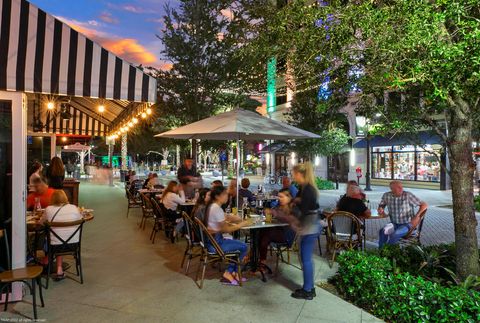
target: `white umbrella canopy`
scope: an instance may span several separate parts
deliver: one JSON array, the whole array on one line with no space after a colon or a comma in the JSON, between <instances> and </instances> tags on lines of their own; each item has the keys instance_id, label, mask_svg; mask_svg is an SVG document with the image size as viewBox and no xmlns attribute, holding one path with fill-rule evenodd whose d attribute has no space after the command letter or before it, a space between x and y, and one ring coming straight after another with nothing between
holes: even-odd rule
<instances>
[{"instance_id":1,"label":"white umbrella canopy","mask_svg":"<svg viewBox=\"0 0 480 323\"><path fill-rule=\"evenodd\" d=\"M217 115L156 135L156 137L161 137L179 139L229 140L264 140L297 139L320 138L315 134L275 120L264 117L254 112L241 109L236 109L231 111Z\"/></svg>"},{"instance_id":2,"label":"white umbrella canopy","mask_svg":"<svg viewBox=\"0 0 480 323\"><path fill-rule=\"evenodd\" d=\"M288 140L301 139L320 138L315 134L275 120L264 117L254 112L241 109L236 109L231 111L220 114L156 135L155 137L171 138L176 139L192 139L215 140L237 140L237 146L236 155L237 161L236 166L236 177L238 181L240 168L239 161L239 140ZM239 205L238 201L239 188L237 184L237 192L236 205Z\"/></svg>"}]
</instances>

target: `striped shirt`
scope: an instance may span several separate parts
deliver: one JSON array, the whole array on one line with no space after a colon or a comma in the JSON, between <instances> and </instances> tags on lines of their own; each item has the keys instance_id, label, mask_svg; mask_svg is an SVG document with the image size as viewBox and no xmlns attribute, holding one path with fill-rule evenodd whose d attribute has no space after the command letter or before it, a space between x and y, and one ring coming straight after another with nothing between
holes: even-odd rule
<instances>
[{"instance_id":1,"label":"striped shirt","mask_svg":"<svg viewBox=\"0 0 480 323\"><path fill-rule=\"evenodd\" d=\"M416 215L415 207L421 205L422 201L416 197L416 196L409 192L404 191L400 196L394 196L392 192L384 193L380 202L379 207L383 208L387 207L391 222L395 224L402 224L409 223L411 219Z\"/></svg>"}]
</instances>

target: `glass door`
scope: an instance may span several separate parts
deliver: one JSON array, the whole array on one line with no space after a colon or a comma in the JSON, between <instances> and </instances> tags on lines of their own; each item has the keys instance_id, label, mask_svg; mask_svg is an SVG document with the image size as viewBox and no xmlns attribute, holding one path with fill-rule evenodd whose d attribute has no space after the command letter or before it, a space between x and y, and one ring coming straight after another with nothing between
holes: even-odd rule
<instances>
[{"instance_id":1,"label":"glass door","mask_svg":"<svg viewBox=\"0 0 480 323\"><path fill-rule=\"evenodd\" d=\"M5 229L8 236L10 249L8 253L4 249L4 244L0 243L0 265L3 269L7 269L7 260L6 255L11 253L12 240L11 242L12 234L11 220L12 214L12 101L0 100L0 229Z\"/></svg>"}]
</instances>

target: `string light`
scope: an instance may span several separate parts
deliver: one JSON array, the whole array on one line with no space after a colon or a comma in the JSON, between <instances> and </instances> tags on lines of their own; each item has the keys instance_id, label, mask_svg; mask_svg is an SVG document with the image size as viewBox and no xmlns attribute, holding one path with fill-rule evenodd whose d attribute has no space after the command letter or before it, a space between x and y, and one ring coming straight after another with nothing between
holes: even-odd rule
<instances>
[{"instance_id":1,"label":"string light","mask_svg":"<svg viewBox=\"0 0 480 323\"><path fill-rule=\"evenodd\" d=\"M149 115L152 113L152 109L148 108L147 107L146 113Z\"/></svg>"},{"instance_id":2,"label":"string light","mask_svg":"<svg viewBox=\"0 0 480 323\"><path fill-rule=\"evenodd\" d=\"M49 110L53 110L55 106L53 102L48 102L47 105L47 109Z\"/></svg>"},{"instance_id":3,"label":"string light","mask_svg":"<svg viewBox=\"0 0 480 323\"><path fill-rule=\"evenodd\" d=\"M134 117L132 120L134 124L137 124L138 123L138 119Z\"/></svg>"},{"instance_id":4,"label":"string light","mask_svg":"<svg viewBox=\"0 0 480 323\"><path fill-rule=\"evenodd\" d=\"M62 137L62 141L65 142L67 141L67 138L66 137Z\"/></svg>"},{"instance_id":5,"label":"string light","mask_svg":"<svg viewBox=\"0 0 480 323\"><path fill-rule=\"evenodd\" d=\"M130 128L133 127L133 122L130 121L128 124L129 129Z\"/></svg>"},{"instance_id":6,"label":"string light","mask_svg":"<svg viewBox=\"0 0 480 323\"><path fill-rule=\"evenodd\" d=\"M99 105L98 108L98 112L100 113L104 113L105 109L104 105Z\"/></svg>"},{"instance_id":7,"label":"string light","mask_svg":"<svg viewBox=\"0 0 480 323\"><path fill-rule=\"evenodd\" d=\"M141 116L144 120L147 116L147 115L144 111L141 115Z\"/></svg>"}]
</instances>

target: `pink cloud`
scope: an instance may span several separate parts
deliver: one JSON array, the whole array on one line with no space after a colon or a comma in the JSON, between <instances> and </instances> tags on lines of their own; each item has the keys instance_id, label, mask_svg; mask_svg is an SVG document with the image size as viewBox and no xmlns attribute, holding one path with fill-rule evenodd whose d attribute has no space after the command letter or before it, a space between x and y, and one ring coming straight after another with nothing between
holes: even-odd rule
<instances>
[{"instance_id":1,"label":"pink cloud","mask_svg":"<svg viewBox=\"0 0 480 323\"><path fill-rule=\"evenodd\" d=\"M153 66L159 68L163 68L167 69L172 68L163 62L160 62L154 54L144 46L138 42L138 40L131 38L126 38L111 34L95 29L99 25L88 22L83 22L62 17L56 17L66 23L72 28L99 44L116 55L129 62L135 64L140 64L148 66Z\"/></svg>"},{"instance_id":2,"label":"pink cloud","mask_svg":"<svg viewBox=\"0 0 480 323\"><path fill-rule=\"evenodd\" d=\"M117 18L113 17L111 13L107 12L103 12L99 17L103 22L111 24L118 24L119 22L119 20Z\"/></svg>"}]
</instances>

